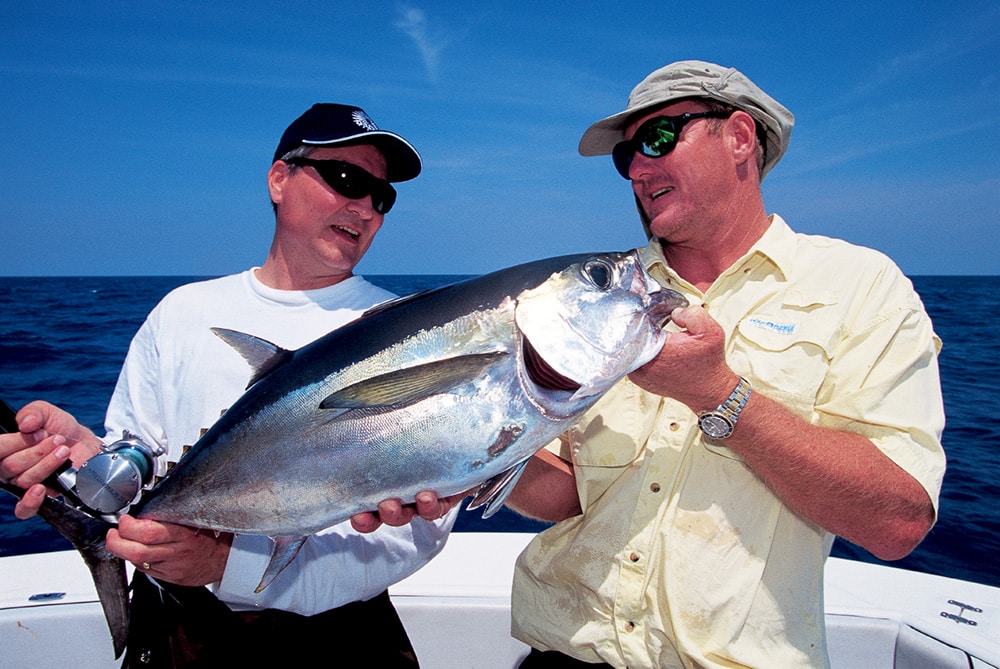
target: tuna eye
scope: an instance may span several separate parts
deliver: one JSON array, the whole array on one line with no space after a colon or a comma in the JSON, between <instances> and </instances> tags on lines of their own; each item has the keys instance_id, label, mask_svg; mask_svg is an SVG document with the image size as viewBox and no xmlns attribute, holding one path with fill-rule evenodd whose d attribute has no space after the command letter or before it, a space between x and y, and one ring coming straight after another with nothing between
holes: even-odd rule
<instances>
[{"instance_id":1,"label":"tuna eye","mask_svg":"<svg viewBox=\"0 0 1000 669\"><path fill-rule=\"evenodd\" d=\"M605 290L611 287L614 275L614 268L604 260L593 259L586 262L583 267L583 273L596 287Z\"/></svg>"}]
</instances>

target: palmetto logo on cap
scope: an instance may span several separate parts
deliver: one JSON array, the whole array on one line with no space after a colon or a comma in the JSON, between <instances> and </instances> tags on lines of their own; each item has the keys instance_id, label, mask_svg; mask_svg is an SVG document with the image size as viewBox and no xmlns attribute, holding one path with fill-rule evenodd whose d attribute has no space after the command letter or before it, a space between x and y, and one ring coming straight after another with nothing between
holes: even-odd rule
<instances>
[{"instance_id":1,"label":"palmetto logo on cap","mask_svg":"<svg viewBox=\"0 0 1000 669\"><path fill-rule=\"evenodd\" d=\"M352 119L356 125L367 131L373 131L378 129L373 120L364 112L360 110L357 110L352 113Z\"/></svg>"}]
</instances>

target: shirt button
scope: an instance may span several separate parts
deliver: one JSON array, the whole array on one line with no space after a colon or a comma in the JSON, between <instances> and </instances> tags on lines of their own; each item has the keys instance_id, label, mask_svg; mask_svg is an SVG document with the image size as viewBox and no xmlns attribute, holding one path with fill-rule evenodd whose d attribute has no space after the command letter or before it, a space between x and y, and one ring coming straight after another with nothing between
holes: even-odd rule
<instances>
[{"instance_id":1,"label":"shirt button","mask_svg":"<svg viewBox=\"0 0 1000 669\"><path fill-rule=\"evenodd\" d=\"M661 489L661 485L655 482L650 485L650 490L654 493L658 493Z\"/></svg>"},{"instance_id":2,"label":"shirt button","mask_svg":"<svg viewBox=\"0 0 1000 669\"><path fill-rule=\"evenodd\" d=\"M635 627L635 625L631 620L624 625L624 629L626 632L630 632L634 631Z\"/></svg>"},{"instance_id":3,"label":"shirt button","mask_svg":"<svg viewBox=\"0 0 1000 669\"><path fill-rule=\"evenodd\" d=\"M680 424L676 422L670 422L669 427L670 431L677 432L680 428Z\"/></svg>"},{"instance_id":4,"label":"shirt button","mask_svg":"<svg viewBox=\"0 0 1000 669\"><path fill-rule=\"evenodd\" d=\"M640 559L639 553L633 552L629 555L629 560L634 563L638 562Z\"/></svg>"}]
</instances>

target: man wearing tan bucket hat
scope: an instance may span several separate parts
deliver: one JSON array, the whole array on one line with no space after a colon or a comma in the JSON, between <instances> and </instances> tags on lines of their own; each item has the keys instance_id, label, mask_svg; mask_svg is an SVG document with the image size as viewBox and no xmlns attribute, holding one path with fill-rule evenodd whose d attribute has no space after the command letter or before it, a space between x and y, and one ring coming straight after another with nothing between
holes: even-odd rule
<instances>
[{"instance_id":1,"label":"man wearing tan bucket hat","mask_svg":"<svg viewBox=\"0 0 1000 669\"><path fill-rule=\"evenodd\" d=\"M890 561L908 555L933 525L945 462L940 440L944 419L937 367L940 342L909 280L882 254L834 239L795 233L779 216L766 214L759 184L788 149L793 115L737 70L699 61L682 61L654 71L633 90L625 110L590 126L579 143L581 155L611 155L620 175L629 180L650 242L642 254L652 274L664 285L684 293L693 306L675 312L673 332L658 357L617 386L580 423L532 461L508 503L525 514L560 522L534 539L517 561L513 595L513 634L534 648L521 667L613 666L618 667L827 667L823 605L823 567L836 534Z\"/></svg>"}]
</instances>

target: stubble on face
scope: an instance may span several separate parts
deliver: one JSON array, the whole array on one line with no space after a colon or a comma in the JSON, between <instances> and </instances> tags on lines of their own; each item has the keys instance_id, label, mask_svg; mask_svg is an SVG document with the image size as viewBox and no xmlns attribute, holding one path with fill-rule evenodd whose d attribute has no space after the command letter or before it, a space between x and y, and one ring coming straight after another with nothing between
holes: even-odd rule
<instances>
[{"instance_id":1,"label":"stubble on face","mask_svg":"<svg viewBox=\"0 0 1000 669\"><path fill-rule=\"evenodd\" d=\"M723 164L716 153L721 147L721 135L711 132L710 119L700 119L686 125L674 149L665 156L653 159L636 154L631 172L633 190L642 213L647 217L651 235L673 244L687 244L704 237L715 216L714 208L721 200L725 187L721 182ZM630 137L643 122L658 116L672 116L690 112L704 111L704 106L692 101L685 101L658 110L635 120L627 128L626 137Z\"/></svg>"}]
</instances>

